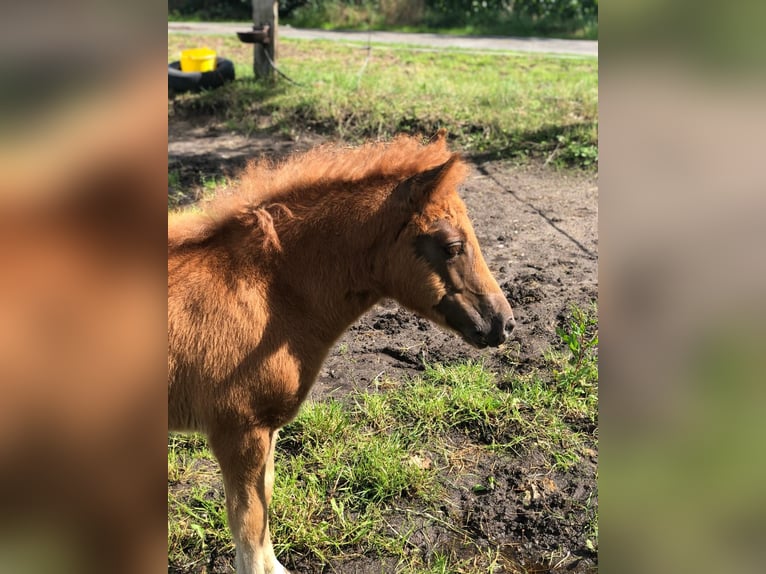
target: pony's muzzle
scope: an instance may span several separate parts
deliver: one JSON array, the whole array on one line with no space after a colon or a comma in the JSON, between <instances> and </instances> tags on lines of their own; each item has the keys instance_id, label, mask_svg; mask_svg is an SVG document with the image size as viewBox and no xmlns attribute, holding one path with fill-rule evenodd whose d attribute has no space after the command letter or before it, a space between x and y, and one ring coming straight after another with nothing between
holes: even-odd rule
<instances>
[{"instance_id":1,"label":"pony's muzzle","mask_svg":"<svg viewBox=\"0 0 766 574\"><path fill-rule=\"evenodd\" d=\"M500 295L492 298L494 316L490 324L490 329L485 338L486 343L490 346L495 347L501 345L509 338L516 326L516 322L510 305L504 296Z\"/></svg>"},{"instance_id":2,"label":"pony's muzzle","mask_svg":"<svg viewBox=\"0 0 766 574\"><path fill-rule=\"evenodd\" d=\"M470 292L466 294L451 294L444 296L435 308L443 317L446 324L462 335L465 340L476 347L482 349L488 346L495 347L499 346L505 342L516 325L510 304L501 293L475 295Z\"/></svg>"},{"instance_id":3,"label":"pony's muzzle","mask_svg":"<svg viewBox=\"0 0 766 574\"><path fill-rule=\"evenodd\" d=\"M504 330L505 337L508 338L513 332L516 326L516 322L514 317L513 316L509 319L508 319L505 325Z\"/></svg>"}]
</instances>

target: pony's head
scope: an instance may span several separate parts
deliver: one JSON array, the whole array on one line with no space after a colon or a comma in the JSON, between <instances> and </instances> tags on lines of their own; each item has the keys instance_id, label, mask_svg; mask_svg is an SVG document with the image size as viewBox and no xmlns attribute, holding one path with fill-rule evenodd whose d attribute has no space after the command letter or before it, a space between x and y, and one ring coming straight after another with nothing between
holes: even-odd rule
<instances>
[{"instance_id":1,"label":"pony's head","mask_svg":"<svg viewBox=\"0 0 766 574\"><path fill-rule=\"evenodd\" d=\"M479 348L502 345L516 325L512 309L486 264L463 202L456 191L468 171L458 155L447 152L444 134L440 133L427 148L435 148L431 159L440 162L434 167L430 167L400 183L392 193L391 204L400 223L393 247L387 254L385 288L389 295L416 312L459 333L467 342Z\"/></svg>"}]
</instances>

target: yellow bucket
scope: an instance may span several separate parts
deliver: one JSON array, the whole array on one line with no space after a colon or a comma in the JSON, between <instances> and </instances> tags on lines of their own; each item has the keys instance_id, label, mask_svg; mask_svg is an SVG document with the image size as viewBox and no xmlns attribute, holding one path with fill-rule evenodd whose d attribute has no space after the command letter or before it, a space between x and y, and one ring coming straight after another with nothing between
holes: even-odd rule
<instances>
[{"instance_id":1,"label":"yellow bucket","mask_svg":"<svg viewBox=\"0 0 766 574\"><path fill-rule=\"evenodd\" d=\"M181 51L181 58L180 63L182 72L205 72L214 70L216 66L216 52L208 48L197 48L195 49L189 49Z\"/></svg>"}]
</instances>

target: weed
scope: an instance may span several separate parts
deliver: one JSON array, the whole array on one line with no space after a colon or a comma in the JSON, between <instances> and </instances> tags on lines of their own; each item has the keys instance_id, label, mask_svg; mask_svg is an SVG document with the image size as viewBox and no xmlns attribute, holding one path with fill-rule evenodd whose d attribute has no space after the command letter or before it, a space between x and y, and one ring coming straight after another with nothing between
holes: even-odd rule
<instances>
[{"instance_id":1,"label":"weed","mask_svg":"<svg viewBox=\"0 0 766 574\"><path fill-rule=\"evenodd\" d=\"M591 393L598 379L597 354L598 343L597 316L597 308L595 304L586 312L575 306L571 308L569 317L565 326L556 328L557 334L568 350L569 354L564 363L559 359L559 367L552 370L555 379L559 387L564 391L584 395ZM556 355L552 353L551 357L555 363Z\"/></svg>"},{"instance_id":2,"label":"weed","mask_svg":"<svg viewBox=\"0 0 766 574\"><path fill-rule=\"evenodd\" d=\"M229 185L229 180L224 177L207 176L203 174L200 174L201 184L205 194L207 196L214 194L217 190L224 189Z\"/></svg>"},{"instance_id":3,"label":"weed","mask_svg":"<svg viewBox=\"0 0 766 574\"><path fill-rule=\"evenodd\" d=\"M176 169L169 169L168 174L168 211L193 208L200 209L192 205L201 200L208 199L218 192L227 189L231 184L231 179L221 176L211 176L201 172L191 173Z\"/></svg>"},{"instance_id":4,"label":"weed","mask_svg":"<svg viewBox=\"0 0 766 574\"><path fill-rule=\"evenodd\" d=\"M180 182L180 173L176 170L172 170L168 172L168 188L175 188L179 186Z\"/></svg>"}]
</instances>

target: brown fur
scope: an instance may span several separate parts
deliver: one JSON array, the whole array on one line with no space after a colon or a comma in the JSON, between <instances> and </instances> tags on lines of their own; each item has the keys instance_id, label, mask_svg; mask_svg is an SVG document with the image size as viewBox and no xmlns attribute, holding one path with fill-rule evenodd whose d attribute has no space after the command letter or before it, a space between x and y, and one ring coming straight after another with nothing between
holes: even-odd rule
<instances>
[{"instance_id":1,"label":"brown fur","mask_svg":"<svg viewBox=\"0 0 766 574\"><path fill-rule=\"evenodd\" d=\"M428 146L410 137L400 137L387 144L369 144L354 150L326 145L276 166L258 161L247 167L237 191L212 201L202 213L183 214L169 218L168 287L168 328L169 424L172 429L205 431L221 465L226 488L229 517L237 548L237 572L280 572L271 548L266 517L273 481L273 449L277 430L295 416L332 344L355 319L382 297L391 297L440 324L454 328L475 344L499 344L513 314L484 262L464 206L455 190L468 171L464 163L447 149L443 132ZM447 261L440 243L458 237L464 244L464 253ZM417 252L416 243L433 242L426 255Z\"/></svg>"}]
</instances>

